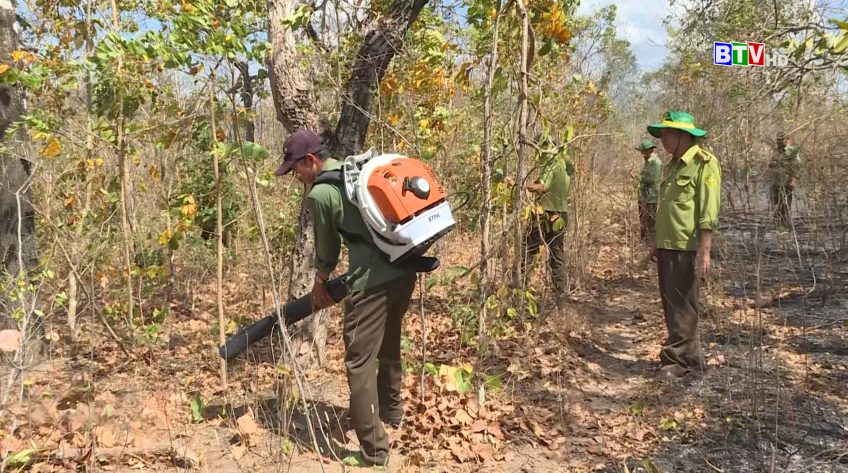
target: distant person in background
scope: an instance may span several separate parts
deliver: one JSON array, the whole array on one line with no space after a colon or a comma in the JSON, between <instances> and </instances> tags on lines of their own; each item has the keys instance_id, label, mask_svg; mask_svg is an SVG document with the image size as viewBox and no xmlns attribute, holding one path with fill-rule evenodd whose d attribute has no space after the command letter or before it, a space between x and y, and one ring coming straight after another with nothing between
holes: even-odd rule
<instances>
[{"instance_id":1,"label":"distant person in background","mask_svg":"<svg viewBox=\"0 0 848 473\"><path fill-rule=\"evenodd\" d=\"M794 191L797 185L800 174L801 161L798 148L792 145L791 139L783 132L779 132L776 137L776 148L769 166L770 192L771 204L775 221L779 228L788 227L790 220L790 215Z\"/></svg>"},{"instance_id":2,"label":"distant person in background","mask_svg":"<svg viewBox=\"0 0 848 473\"><path fill-rule=\"evenodd\" d=\"M662 177L662 162L655 152L656 146L652 140L644 140L636 149L641 152L644 159L644 164L640 174L638 197L640 228L640 237L644 243L653 243L654 228L656 221L657 202L659 196Z\"/></svg>"},{"instance_id":3,"label":"distant person in background","mask_svg":"<svg viewBox=\"0 0 848 473\"><path fill-rule=\"evenodd\" d=\"M671 111L666 113L662 121L648 126L648 132L661 140L663 148L672 156L664 168L656 219L656 245L654 251L657 261L659 286L668 335L662 346L660 354L661 365L660 378L676 379L702 369L703 365L698 328L700 283L710 269L713 233L718 227L721 186L721 169L717 157L699 145L699 139L708 133L696 127L694 117L687 112Z\"/></svg>"},{"instance_id":4,"label":"distant person in background","mask_svg":"<svg viewBox=\"0 0 848 473\"><path fill-rule=\"evenodd\" d=\"M564 244L565 230L568 222L567 207L574 170L573 164L566 158L565 149L551 139L543 138L539 144L540 151L537 159L541 167L539 179L535 182L527 184L526 189L536 196L536 204L542 209L542 213L535 213L530 223L525 239L526 252L523 262L522 274L527 278L528 264L538 254L542 244L546 245L549 256L548 261L556 293L555 302L557 308L564 308L565 294L567 289L565 269L565 251Z\"/></svg>"}]
</instances>

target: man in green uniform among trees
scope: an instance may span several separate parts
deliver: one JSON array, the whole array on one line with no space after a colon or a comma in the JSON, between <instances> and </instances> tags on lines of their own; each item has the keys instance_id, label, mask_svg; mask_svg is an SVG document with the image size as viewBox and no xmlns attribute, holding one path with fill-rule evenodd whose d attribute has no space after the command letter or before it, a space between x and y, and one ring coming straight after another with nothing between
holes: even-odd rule
<instances>
[{"instance_id":1,"label":"man in green uniform among trees","mask_svg":"<svg viewBox=\"0 0 848 473\"><path fill-rule=\"evenodd\" d=\"M789 225L793 196L800 174L801 161L798 148L791 144L791 139L783 132L779 132L776 137L776 148L769 165L770 194L774 220L779 227L785 227Z\"/></svg>"},{"instance_id":2,"label":"man in green uniform among trees","mask_svg":"<svg viewBox=\"0 0 848 473\"><path fill-rule=\"evenodd\" d=\"M317 271L312 293L315 308L320 309L334 304L324 285L337 265L342 241L347 245L349 265L347 275L348 297L345 302L343 329L346 368L350 393L350 416L360 444L360 452L344 459L345 463L354 466L384 465L388 459L389 443L382 421L394 426L400 424L403 414L401 391L402 373L400 351L402 319L409 305L416 279L414 268L391 264L388 259L375 245L358 208L347 199L341 183L326 182L313 186L306 198L314 219L315 253L314 267ZM318 134L308 130L299 130L286 137L284 163L275 171L279 177L293 170L301 182L312 185L320 173L342 169L342 163L329 157Z\"/></svg>"},{"instance_id":3,"label":"man in green uniform among trees","mask_svg":"<svg viewBox=\"0 0 848 473\"><path fill-rule=\"evenodd\" d=\"M648 126L648 132L653 136L661 139L664 148L673 157L664 167L657 213L655 254L657 261L660 291L668 333L668 337L661 348L661 377L674 379L701 369L703 365L698 329L700 280L705 277L710 268L713 233L718 226L721 186L721 168L717 158L698 144L700 138L708 133L696 127L694 117L688 113L677 111L667 112L662 121Z\"/></svg>"},{"instance_id":4,"label":"man in green uniform among trees","mask_svg":"<svg viewBox=\"0 0 848 473\"><path fill-rule=\"evenodd\" d=\"M656 221L657 202L659 196L662 177L662 162L655 152L656 145L650 140L644 140L637 148L641 153L645 161L640 174L638 197L640 224L640 238L647 243L653 241L654 229Z\"/></svg>"},{"instance_id":5,"label":"man in green uniform among trees","mask_svg":"<svg viewBox=\"0 0 848 473\"><path fill-rule=\"evenodd\" d=\"M525 238L526 251L523 274L527 276L528 263L537 255L542 244L546 246L549 254L548 263L551 271L555 292L555 303L557 308L563 308L567 286L567 280L565 272L565 254L564 241L567 222L567 206L571 188L571 182L574 172L573 164L566 157L564 148L548 138L541 140L539 157L541 169L539 178L536 182L527 184L526 189L537 196L536 203L541 209L542 213L535 213Z\"/></svg>"}]
</instances>

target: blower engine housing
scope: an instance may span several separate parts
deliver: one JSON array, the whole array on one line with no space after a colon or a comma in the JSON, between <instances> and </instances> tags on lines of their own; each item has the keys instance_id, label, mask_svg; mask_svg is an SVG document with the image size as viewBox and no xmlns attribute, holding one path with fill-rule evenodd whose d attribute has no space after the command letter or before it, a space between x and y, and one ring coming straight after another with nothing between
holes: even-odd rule
<instances>
[{"instance_id":1,"label":"blower engine housing","mask_svg":"<svg viewBox=\"0 0 848 473\"><path fill-rule=\"evenodd\" d=\"M358 207L376 246L387 255L391 262L400 261L414 255L422 255L433 243L451 230L455 224L445 190L438 182L427 164L419 160L398 154L379 154L372 148L364 153L347 157L343 164L343 180L347 198Z\"/></svg>"}]
</instances>

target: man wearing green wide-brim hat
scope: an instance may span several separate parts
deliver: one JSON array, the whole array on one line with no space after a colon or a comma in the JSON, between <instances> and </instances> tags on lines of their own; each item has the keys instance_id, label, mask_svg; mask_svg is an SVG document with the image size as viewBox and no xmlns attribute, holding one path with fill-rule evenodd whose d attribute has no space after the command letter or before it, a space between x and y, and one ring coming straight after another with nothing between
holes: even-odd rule
<instances>
[{"instance_id":1,"label":"man wearing green wide-brim hat","mask_svg":"<svg viewBox=\"0 0 848 473\"><path fill-rule=\"evenodd\" d=\"M662 174L662 162L655 152L656 146L652 140L645 139L636 148L642 155L644 159L644 164L640 174L638 197L640 224L640 236L643 242L648 243L653 241L653 234L656 221L656 212Z\"/></svg>"},{"instance_id":2,"label":"man wearing green wide-brim hat","mask_svg":"<svg viewBox=\"0 0 848 473\"><path fill-rule=\"evenodd\" d=\"M721 183L721 170L719 161L714 155L699 145L699 140L708 133L697 127L691 114L679 111L666 112L661 122L648 125L647 130L651 135L660 138L664 149L671 155L671 160L664 166L656 219L654 253L657 260L659 285L668 333L660 354L662 368L660 372L663 378L677 378L702 369L703 363L698 332L699 293L701 279L705 277L711 265L710 256L713 232L717 229L720 203Z\"/></svg>"},{"instance_id":3,"label":"man wearing green wide-brim hat","mask_svg":"<svg viewBox=\"0 0 848 473\"><path fill-rule=\"evenodd\" d=\"M668 111L661 122L652 124L647 127L649 133L656 138L661 138L661 130L666 129L672 129L684 131L694 137L701 138L707 136L707 131L696 127L693 116L687 112L673 111Z\"/></svg>"}]
</instances>

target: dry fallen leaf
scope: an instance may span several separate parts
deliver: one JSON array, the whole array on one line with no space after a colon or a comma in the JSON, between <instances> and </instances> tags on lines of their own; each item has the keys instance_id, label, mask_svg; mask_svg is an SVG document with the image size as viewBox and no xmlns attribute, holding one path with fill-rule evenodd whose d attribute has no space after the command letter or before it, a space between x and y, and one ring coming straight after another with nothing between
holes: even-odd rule
<instances>
[{"instance_id":1,"label":"dry fallen leaf","mask_svg":"<svg viewBox=\"0 0 848 473\"><path fill-rule=\"evenodd\" d=\"M107 448L116 446L116 435L114 426L108 424L95 427L93 431L100 445Z\"/></svg>"},{"instance_id":2,"label":"dry fallen leaf","mask_svg":"<svg viewBox=\"0 0 848 473\"><path fill-rule=\"evenodd\" d=\"M22 335L20 331L11 329L4 330L0 330L0 351L7 352L13 352L19 349L21 345Z\"/></svg>"},{"instance_id":3,"label":"dry fallen leaf","mask_svg":"<svg viewBox=\"0 0 848 473\"><path fill-rule=\"evenodd\" d=\"M249 412L238 418L237 422L238 428L241 434L246 436L258 434L259 428L250 412Z\"/></svg>"},{"instance_id":4,"label":"dry fallen leaf","mask_svg":"<svg viewBox=\"0 0 848 473\"><path fill-rule=\"evenodd\" d=\"M235 459L237 460L241 459L244 455L247 449L247 447L241 444L237 444L239 445L231 445L230 448L232 454Z\"/></svg>"},{"instance_id":5,"label":"dry fallen leaf","mask_svg":"<svg viewBox=\"0 0 848 473\"><path fill-rule=\"evenodd\" d=\"M461 424L466 425L471 424L473 420L469 414L463 409L458 409L456 414L455 416L456 420L460 422Z\"/></svg>"}]
</instances>

